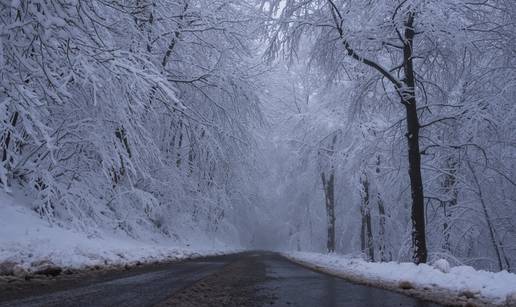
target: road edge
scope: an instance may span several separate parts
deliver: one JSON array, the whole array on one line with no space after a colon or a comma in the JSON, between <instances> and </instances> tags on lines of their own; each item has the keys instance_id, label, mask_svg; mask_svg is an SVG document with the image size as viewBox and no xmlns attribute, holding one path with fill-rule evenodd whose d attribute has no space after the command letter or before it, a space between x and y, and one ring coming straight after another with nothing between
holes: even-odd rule
<instances>
[{"instance_id":1,"label":"road edge","mask_svg":"<svg viewBox=\"0 0 516 307\"><path fill-rule=\"evenodd\" d=\"M70 282L80 284L82 279L87 279L96 278L100 280L104 279L109 280L111 276L120 276L136 274L143 272L154 271L171 264L174 264L191 261L201 261L205 258L221 257L225 256L238 254L247 252L244 250L231 250L226 252L220 251L204 254L195 253L182 258L145 259L117 264L98 265L72 269L64 267L61 274L55 276L51 275L31 275L31 278L25 278L17 276L0 276L0 293L5 295L0 295L0 305L10 300L14 297L13 293L19 291L24 292L31 288L41 286L51 288L55 291L60 291L67 288Z\"/></svg>"},{"instance_id":2,"label":"road edge","mask_svg":"<svg viewBox=\"0 0 516 307\"><path fill-rule=\"evenodd\" d=\"M428 288L426 287L420 287L411 284L411 289L406 289L400 288L400 282L389 282L378 280L373 280L361 275L335 271L291 256L291 255L283 253L278 253L283 257L291 262L320 273L326 274L337 277L356 284L364 285L391 291L412 297L447 306L466 306L471 307L475 306L482 307L495 307L506 306L506 304L495 304L477 297L472 297L460 296L460 294L441 287Z\"/></svg>"}]
</instances>

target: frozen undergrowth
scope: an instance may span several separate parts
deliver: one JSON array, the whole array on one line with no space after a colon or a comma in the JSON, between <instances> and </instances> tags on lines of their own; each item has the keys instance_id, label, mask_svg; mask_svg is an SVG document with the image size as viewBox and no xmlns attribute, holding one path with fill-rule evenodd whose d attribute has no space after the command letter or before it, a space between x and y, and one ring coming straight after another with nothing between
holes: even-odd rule
<instances>
[{"instance_id":1,"label":"frozen undergrowth","mask_svg":"<svg viewBox=\"0 0 516 307\"><path fill-rule=\"evenodd\" d=\"M103 230L94 235L60 227L43 220L33 211L22 205L10 196L0 192L0 215L2 219L0 226L0 264L8 262L15 263L24 268L28 269L35 263L47 261L61 267L79 269L97 265L104 266L116 265L167 260L177 260L194 257L234 252L239 249L221 243L201 242L194 246L182 246L178 243L171 243L171 239L163 238L160 241L156 235L152 240L138 240L118 232L109 233Z\"/></svg>"},{"instance_id":2,"label":"frozen undergrowth","mask_svg":"<svg viewBox=\"0 0 516 307\"><path fill-rule=\"evenodd\" d=\"M313 268L344 277L353 281L372 285L403 292L446 304L464 305L468 304L483 305L499 305L516 306L516 279L516 275L505 271L495 273L475 269L469 266L459 266L448 268L441 260L434 265L390 262L386 263L371 263L359 258L355 258L345 255L298 252L284 254L292 260Z\"/></svg>"}]
</instances>

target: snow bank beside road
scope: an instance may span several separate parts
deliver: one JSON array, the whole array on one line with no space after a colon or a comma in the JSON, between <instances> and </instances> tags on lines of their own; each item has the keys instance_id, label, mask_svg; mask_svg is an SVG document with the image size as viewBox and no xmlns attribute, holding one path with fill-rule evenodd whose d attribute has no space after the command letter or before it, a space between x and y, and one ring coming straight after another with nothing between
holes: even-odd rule
<instances>
[{"instance_id":1,"label":"snow bank beside road","mask_svg":"<svg viewBox=\"0 0 516 307\"><path fill-rule=\"evenodd\" d=\"M316 269L346 278L356 282L368 284L402 292L446 304L463 305L469 304L484 305L516 306L516 275L505 271L495 273L478 270L468 266L451 267L448 272L442 268L443 262L434 267L426 264L416 265L412 263L398 263L394 262L382 263L373 263L343 255L296 252L294 253L286 253L285 256L294 261Z\"/></svg>"},{"instance_id":2,"label":"snow bank beside road","mask_svg":"<svg viewBox=\"0 0 516 307\"><path fill-rule=\"evenodd\" d=\"M70 229L67 229L53 225L39 218L36 213L22 205L12 197L0 191L0 271L13 270L14 265L26 271L32 271L43 263L55 265L64 268L80 269L95 266L102 266L120 265L169 260L179 260L187 258L236 252L238 250L222 246L218 249L184 248L172 245L165 239L159 242L145 242L128 237L119 233L105 234L93 236Z\"/></svg>"}]
</instances>

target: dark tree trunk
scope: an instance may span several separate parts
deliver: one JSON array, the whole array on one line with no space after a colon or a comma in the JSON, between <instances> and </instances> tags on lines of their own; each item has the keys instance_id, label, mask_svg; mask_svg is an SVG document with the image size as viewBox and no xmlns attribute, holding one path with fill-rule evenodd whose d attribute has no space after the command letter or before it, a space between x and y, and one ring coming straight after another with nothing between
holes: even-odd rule
<instances>
[{"instance_id":1,"label":"dark tree trunk","mask_svg":"<svg viewBox=\"0 0 516 307\"><path fill-rule=\"evenodd\" d=\"M426 243L424 202L423 183L421 173L421 157L419 141L419 135L420 127L417 109L415 90L415 77L413 65L413 41L415 33L413 28L414 18L414 14L410 12L405 27L404 58L404 69L405 79L403 80L404 86L401 90L402 102L406 110L408 155L409 157L409 174L411 186L412 208L411 218L412 222L413 260L416 264L427 262L427 250Z\"/></svg>"},{"instance_id":2,"label":"dark tree trunk","mask_svg":"<svg viewBox=\"0 0 516 307\"><path fill-rule=\"evenodd\" d=\"M369 186L369 182L365 173L361 179L362 189L362 196L361 213L362 217L361 236L361 248L363 253L367 256L368 260L373 261L375 260L374 255L374 250L372 228L371 224L370 203Z\"/></svg>"},{"instance_id":3,"label":"dark tree trunk","mask_svg":"<svg viewBox=\"0 0 516 307\"><path fill-rule=\"evenodd\" d=\"M409 155L409 174L411 186L412 208L411 218L412 222L412 236L414 252L413 259L416 264L427 262L427 252L426 245L425 224L424 201L423 185L421 173L421 159L419 143L419 125L415 102L415 99L409 99L413 101L413 105L411 101L406 107L407 119L407 127L408 131L407 135L407 139Z\"/></svg>"},{"instance_id":4,"label":"dark tree trunk","mask_svg":"<svg viewBox=\"0 0 516 307\"><path fill-rule=\"evenodd\" d=\"M377 201L379 213L379 235L378 240L379 260L382 262L390 260L391 259L387 259L386 255L385 240L386 239L385 232L385 227L386 221L384 204L380 194L378 192L377 197Z\"/></svg>"},{"instance_id":5,"label":"dark tree trunk","mask_svg":"<svg viewBox=\"0 0 516 307\"><path fill-rule=\"evenodd\" d=\"M385 228L386 224L386 219L385 208L383 200L379 191L377 191L377 203L379 215L379 227L377 243L378 242L379 259L382 263L389 260L386 255L385 241L386 239L386 232ZM376 170L376 174L379 175L381 170L380 169L381 160L379 154L377 157Z\"/></svg>"},{"instance_id":6,"label":"dark tree trunk","mask_svg":"<svg viewBox=\"0 0 516 307\"><path fill-rule=\"evenodd\" d=\"M327 249L329 253L334 252L335 250L335 219L334 184L334 173L331 169L329 177L327 180L324 172L321 173L325 196L325 201L327 216L328 225L327 226Z\"/></svg>"},{"instance_id":7,"label":"dark tree trunk","mask_svg":"<svg viewBox=\"0 0 516 307\"><path fill-rule=\"evenodd\" d=\"M334 252L336 244L335 243L335 192L334 188L335 180L335 172L332 159L334 152L337 139L337 134L335 134L332 139L328 152L327 156L329 156L329 172L328 170L329 177L327 178L324 169L321 173L322 180L325 197L325 203L327 215L327 249L329 253Z\"/></svg>"}]
</instances>

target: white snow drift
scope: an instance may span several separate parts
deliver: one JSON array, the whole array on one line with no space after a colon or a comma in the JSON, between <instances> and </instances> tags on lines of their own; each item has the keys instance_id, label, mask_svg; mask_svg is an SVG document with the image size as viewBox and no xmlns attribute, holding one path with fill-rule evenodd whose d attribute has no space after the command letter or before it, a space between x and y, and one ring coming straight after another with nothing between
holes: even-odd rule
<instances>
[{"instance_id":1,"label":"white snow drift","mask_svg":"<svg viewBox=\"0 0 516 307\"><path fill-rule=\"evenodd\" d=\"M176 243L176 246L164 237L160 240L155 238L147 241L131 238L121 233L111 233L87 234L53 225L42 219L33 211L21 205L11 197L0 192L0 215L2 219L0 226L0 264L6 262L16 263L26 269L30 268L31 264L43 261L49 261L61 267L80 268L97 265L109 265L133 263L137 261L141 262L167 260L178 260L191 257L220 254L224 250L231 252L237 250L221 243L198 241L197 245L186 248Z\"/></svg>"},{"instance_id":2,"label":"white snow drift","mask_svg":"<svg viewBox=\"0 0 516 307\"><path fill-rule=\"evenodd\" d=\"M392 289L400 287L404 284L416 291L421 288L431 292L447 293L448 297L442 297L437 299L447 303L453 302L453 296L469 296L482 303L500 305L516 303L513 299L516 295L516 275L505 271L495 273L481 270L476 270L469 266L458 266L450 268L448 263L444 260L435 261L434 265L390 262L384 263L371 263L359 258L335 254L323 254L303 252L292 252L284 255L297 262L356 281Z\"/></svg>"}]
</instances>

